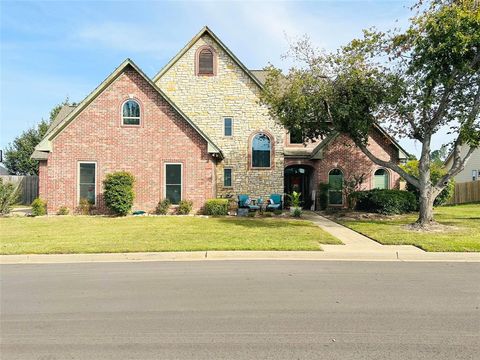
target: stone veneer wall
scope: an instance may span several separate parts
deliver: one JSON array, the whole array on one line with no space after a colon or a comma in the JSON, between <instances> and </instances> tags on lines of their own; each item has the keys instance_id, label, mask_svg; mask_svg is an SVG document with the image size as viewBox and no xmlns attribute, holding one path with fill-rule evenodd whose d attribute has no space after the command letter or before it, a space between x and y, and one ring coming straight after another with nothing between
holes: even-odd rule
<instances>
[{"instance_id":1,"label":"stone veneer wall","mask_svg":"<svg viewBox=\"0 0 480 360\"><path fill-rule=\"evenodd\" d=\"M216 168L217 196L223 196L230 193L236 195L242 193L248 194L253 197L266 196L272 193L284 193L284 159L283 152L285 132L283 127L268 115L266 108L258 104L260 89L251 79L234 61L209 35L205 34L157 81L157 85L220 147L225 156L224 160L218 163ZM249 169L249 138L255 131L266 131L274 136L274 146L275 150L274 159L271 169ZM195 55L198 48L205 45L209 45L216 51L217 59L217 72L215 76L195 76ZM223 117L233 117L233 137L228 137L223 136ZM224 167L232 168L232 188L223 187L223 171Z\"/></svg>"}]
</instances>

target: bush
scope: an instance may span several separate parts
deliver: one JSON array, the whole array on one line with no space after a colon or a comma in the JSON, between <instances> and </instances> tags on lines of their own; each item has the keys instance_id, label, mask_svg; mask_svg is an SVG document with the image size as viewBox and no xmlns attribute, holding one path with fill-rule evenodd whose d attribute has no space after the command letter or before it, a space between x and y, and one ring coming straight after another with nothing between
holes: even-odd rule
<instances>
[{"instance_id":1,"label":"bush","mask_svg":"<svg viewBox=\"0 0 480 360\"><path fill-rule=\"evenodd\" d=\"M278 209L277 209L272 212L276 215L282 215L283 213L283 211Z\"/></svg>"},{"instance_id":2,"label":"bush","mask_svg":"<svg viewBox=\"0 0 480 360\"><path fill-rule=\"evenodd\" d=\"M330 189L330 185L327 183L320 183L318 187L319 193L319 204L320 210L325 210L328 206L328 190Z\"/></svg>"},{"instance_id":3,"label":"bush","mask_svg":"<svg viewBox=\"0 0 480 360\"><path fill-rule=\"evenodd\" d=\"M165 198L158 203L156 208L155 210L155 214L160 215L167 215L170 205L171 205L170 200Z\"/></svg>"},{"instance_id":4,"label":"bush","mask_svg":"<svg viewBox=\"0 0 480 360\"><path fill-rule=\"evenodd\" d=\"M381 189L373 189L375 190L353 192L351 195L353 202L356 203L356 210L379 213L388 215L393 214L401 214L411 212L417 210L417 201L414 195L408 191Z\"/></svg>"},{"instance_id":5,"label":"bush","mask_svg":"<svg viewBox=\"0 0 480 360\"><path fill-rule=\"evenodd\" d=\"M294 217L301 217L302 213L302 209L298 207L297 207L293 210L292 215Z\"/></svg>"},{"instance_id":6,"label":"bush","mask_svg":"<svg viewBox=\"0 0 480 360\"><path fill-rule=\"evenodd\" d=\"M13 183L7 182L4 183L2 178L0 178L0 214L3 215L8 214L11 210L13 205L17 202L19 195L19 187L14 185Z\"/></svg>"},{"instance_id":7,"label":"bush","mask_svg":"<svg viewBox=\"0 0 480 360\"><path fill-rule=\"evenodd\" d=\"M436 198L434 202L434 206L439 206L444 204L453 196L455 187L454 179L450 179L447 185L442 191ZM443 168L441 164L432 163L430 167L430 178L433 185L442 177L447 173L447 169ZM402 168L408 173L418 178L419 174L418 165L419 164L418 160L412 160L406 163ZM406 185L406 190L414 194L418 202L420 194L418 189L414 186L407 182Z\"/></svg>"},{"instance_id":8,"label":"bush","mask_svg":"<svg viewBox=\"0 0 480 360\"><path fill-rule=\"evenodd\" d=\"M133 175L125 171L121 171L110 174L108 174L103 182L104 186L104 197L106 206L110 209L111 212L117 215L124 216L130 212L133 205L134 196L133 185L135 180Z\"/></svg>"},{"instance_id":9,"label":"bush","mask_svg":"<svg viewBox=\"0 0 480 360\"><path fill-rule=\"evenodd\" d=\"M31 205L32 209L32 215L35 216L42 216L47 214L47 205L45 201L39 198L38 198L34 200Z\"/></svg>"},{"instance_id":10,"label":"bush","mask_svg":"<svg viewBox=\"0 0 480 360\"><path fill-rule=\"evenodd\" d=\"M229 199L210 199L208 200L207 200L204 206L204 215L219 216L224 216L228 214Z\"/></svg>"},{"instance_id":11,"label":"bush","mask_svg":"<svg viewBox=\"0 0 480 360\"><path fill-rule=\"evenodd\" d=\"M62 206L62 208L61 206L57 212L57 215L67 215L69 214L69 210L66 206Z\"/></svg>"},{"instance_id":12,"label":"bush","mask_svg":"<svg viewBox=\"0 0 480 360\"><path fill-rule=\"evenodd\" d=\"M193 203L192 201L188 200L181 200L177 209L177 214L182 215L187 215L192 211Z\"/></svg>"},{"instance_id":13,"label":"bush","mask_svg":"<svg viewBox=\"0 0 480 360\"><path fill-rule=\"evenodd\" d=\"M93 207L93 205L89 200L85 198L81 198L79 202L79 204L76 210L77 213L81 215L90 215L92 211Z\"/></svg>"}]
</instances>

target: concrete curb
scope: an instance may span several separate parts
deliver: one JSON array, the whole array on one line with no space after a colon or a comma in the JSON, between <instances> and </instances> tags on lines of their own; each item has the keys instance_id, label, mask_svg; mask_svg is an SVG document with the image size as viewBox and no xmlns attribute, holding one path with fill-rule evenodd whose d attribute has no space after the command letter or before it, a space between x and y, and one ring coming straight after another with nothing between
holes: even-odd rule
<instances>
[{"instance_id":1,"label":"concrete curb","mask_svg":"<svg viewBox=\"0 0 480 360\"><path fill-rule=\"evenodd\" d=\"M44 255L40 254L20 255L0 255L0 264L4 265L15 264L41 264L64 263L131 262L162 261L199 261L238 260L271 260L342 261L388 261L461 262L480 262L480 253L436 253L416 252L388 249L387 245L384 251L357 251L348 249L340 244L338 250L331 249L332 245L328 251L210 251L176 252L127 253L93 254L58 254Z\"/></svg>"}]
</instances>

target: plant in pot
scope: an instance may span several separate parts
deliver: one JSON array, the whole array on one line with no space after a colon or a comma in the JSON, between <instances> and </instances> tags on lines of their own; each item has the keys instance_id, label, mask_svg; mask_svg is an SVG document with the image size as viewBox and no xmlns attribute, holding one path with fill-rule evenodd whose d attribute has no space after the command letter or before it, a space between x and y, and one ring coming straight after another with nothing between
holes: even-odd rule
<instances>
[{"instance_id":1,"label":"plant in pot","mask_svg":"<svg viewBox=\"0 0 480 360\"><path fill-rule=\"evenodd\" d=\"M293 191L291 195L288 195L291 201L290 212L291 215L301 214L302 210L301 206L301 202L300 197L301 197L301 193L294 191Z\"/></svg>"}]
</instances>

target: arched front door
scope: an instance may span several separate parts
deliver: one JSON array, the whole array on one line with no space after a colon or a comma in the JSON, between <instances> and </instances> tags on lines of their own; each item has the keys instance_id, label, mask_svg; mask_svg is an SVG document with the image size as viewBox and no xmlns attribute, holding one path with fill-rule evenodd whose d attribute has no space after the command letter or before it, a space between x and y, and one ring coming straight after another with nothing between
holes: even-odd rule
<instances>
[{"instance_id":1,"label":"arched front door","mask_svg":"<svg viewBox=\"0 0 480 360\"><path fill-rule=\"evenodd\" d=\"M301 194L302 206L306 209L310 209L312 204L311 195L311 185L313 169L311 167L303 165L296 165L292 166L285 167L284 176L284 189L286 194L291 194L295 191ZM288 196L285 196L285 202L288 207L290 203Z\"/></svg>"}]
</instances>

